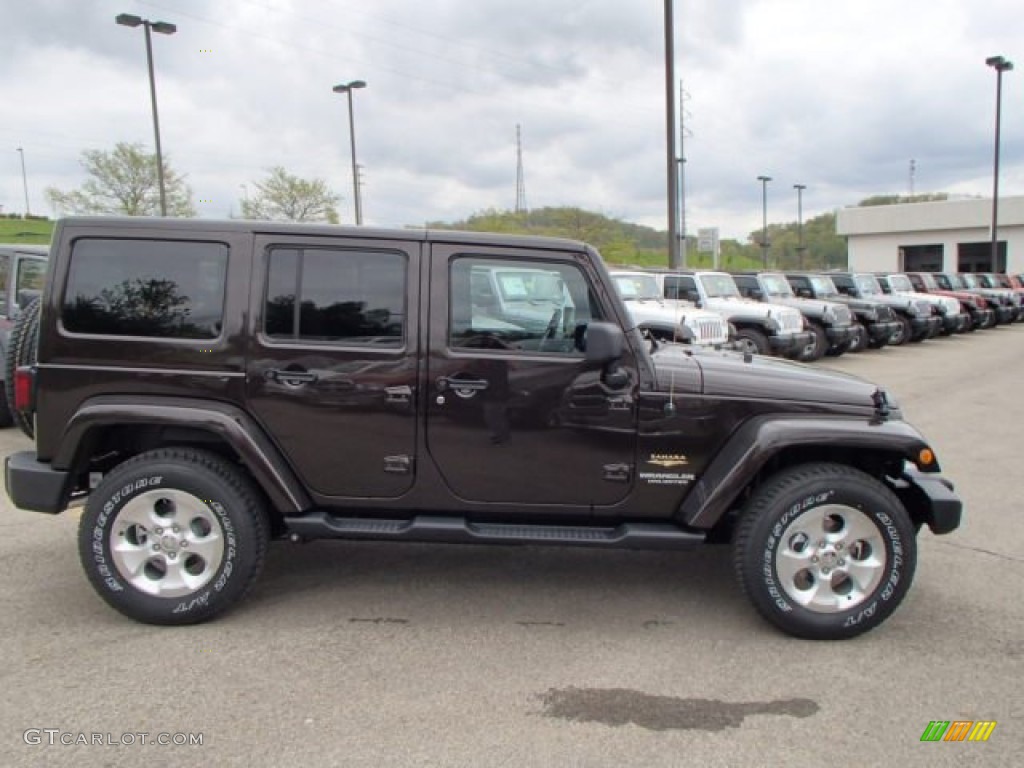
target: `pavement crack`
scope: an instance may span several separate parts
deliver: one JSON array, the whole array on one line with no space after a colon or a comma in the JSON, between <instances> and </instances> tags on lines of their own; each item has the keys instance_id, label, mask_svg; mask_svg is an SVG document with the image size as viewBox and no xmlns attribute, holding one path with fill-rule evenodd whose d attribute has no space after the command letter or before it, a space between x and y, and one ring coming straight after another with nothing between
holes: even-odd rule
<instances>
[{"instance_id":1,"label":"pavement crack","mask_svg":"<svg viewBox=\"0 0 1024 768\"><path fill-rule=\"evenodd\" d=\"M1015 556L990 550L983 548L969 545L946 541L936 541L935 544L979 553L991 556L997 558L1014 562L1024 563L1024 557Z\"/></svg>"}]
</instances>

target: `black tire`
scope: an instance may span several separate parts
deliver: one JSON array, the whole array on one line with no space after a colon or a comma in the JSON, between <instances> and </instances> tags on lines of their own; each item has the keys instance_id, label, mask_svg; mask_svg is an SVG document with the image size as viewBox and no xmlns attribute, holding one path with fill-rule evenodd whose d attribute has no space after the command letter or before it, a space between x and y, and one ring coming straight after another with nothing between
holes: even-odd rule
<instances>
[{"instance_id":1,"label":"black tire","mask_svg":"<svg viewBox=\"0 0 1024 768\"><path fill-rule=\"evenodd\" d=\"M34 422L32 413L18 411L15 406L14 379L17 368L24 365L34 365L37 360L37 352L41 301L37 298L20 313L11 332L4 362L5 385L4 394L6 405L14 423L30 438L34 438Z\"/></svg>"},{"instance_id":2,"label":"black tire","mask_svg":"<svg viewBox=\"0 0 1024 768\"><path fill-rule=\"evenodd\" d=\"M878 480L856 469L841 464L813 463L788 468L769 478L752 495L737 526L734 542L734 564L740 585L759 613L782 631L803 639L848 639L878 626L896 609L911 585L916 565L915 527L895 494ZM860 561L862 583L858 587L849 576L845 558Z\"/></svg>"},{"instance_id":3,"label":"black tire","mask_svg":"<svg viewBox=\"0 0 1024 768\"><path fill-rule=\"evenodd\" d=\"M6 381L0 384L4 390L0 399L0 428L6 428L14 425L14 416L12 413L8 402Z\"/></svg>"},{"instance_id":4,"label":"black tire","mask_svg":"<svg viewBox=\"0 0 1024 768\"><path fill-rule=\"evenodd\" d=\"M868 348L870 339L867 329L864 325L858 322L852 323L853 331L853 337L847 350L846 351L851 354L857 354L861 353Z\"/></svg>"},{"instance_id":5,"label":"black tire","mask_svg":"<svg viewBox=\"0 0 1024 768\"><path fill-rule=\"evenodd\" d=\"M766 335L762 332L754 328L744 327L737 330L735 336L735 344L737 349L744 352L748 351L754 354L763 355L768 355L770 352L770 346Z\"/></svg>"},{"instance_id":6,"label":"black tire","mask_svg":"<svg viewBox=\"0 0 1024 768\"><path fill-rule=\"evenodd\" d=\"M808 329L812 334L812 343L806 347L799 357L799 360L805 362L813 362L821 359L829 349L829 344L826 332L823 327L813 321L808 324Z\"/></svg>"},{"instance_id":7,"label":"black tire","mask_svg":"<svg viewBox=\"0 0 1024 768\"><path fill-rule=\"evenodd\" d=\"M912 326L908 318L900 314L896 314L896 319L901 326L900 330L891 337L888 342L890 345L899 346L911 340L913 335Z\"/></svg>"},{"instance_id":8,"label":"black tire","mask_svg":"<svg viewBox=\"0 0 1024 768\"><path fill-rule=\"evenodd\" d=\"M128 617L148 624L183 625L205 621L240 602L262 570L269 538L267 514L262 497L246 474L236 465L211 452L186 448L165 448L143 453L114 468L90 495L79 526L79 557L93 587L108 604ZM112 540L121 543L116 552L111 545Z\"/></svg>"}]
</instances>

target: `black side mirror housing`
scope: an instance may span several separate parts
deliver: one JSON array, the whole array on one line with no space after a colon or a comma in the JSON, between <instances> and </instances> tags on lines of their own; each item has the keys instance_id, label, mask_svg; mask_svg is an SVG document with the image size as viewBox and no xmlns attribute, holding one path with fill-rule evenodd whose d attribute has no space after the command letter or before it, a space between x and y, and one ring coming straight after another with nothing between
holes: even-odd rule
<instances>
[{"instance_id":1,"label":"black side mirror housing","mask_svg":"<svg viewBox=\"0 0 1024 768\"><path fill-rule=\"evenodd\" d=\"M585 358L587 362L604 365L617 360L622 356L625 344L625 336L621 328L613 323L598 321L593 321L588 324L585 337Z\"/></svg>"}]
</instances>

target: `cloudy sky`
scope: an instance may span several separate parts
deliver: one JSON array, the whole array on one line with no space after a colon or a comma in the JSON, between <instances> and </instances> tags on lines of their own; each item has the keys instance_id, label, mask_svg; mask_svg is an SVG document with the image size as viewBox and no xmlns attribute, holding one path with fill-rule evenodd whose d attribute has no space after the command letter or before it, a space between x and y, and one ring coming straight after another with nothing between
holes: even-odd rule
<instances>
[{"instance_id":1,"label":"cloudy sky","mask_svg":"<svg viewBox=\"0 0 1024 768\"><path fill-rule=\"evenodd\" d=\"M389 226L458 219L487 208L513 208L516 190L515 125L522 125L527 202L531 208L569 204L661 228L666 227L663 3L652 0L373 0L4 0L0 36L0 202L5 212L24 210L20 147L24 150L32 213L48 213L45 187L75 188L85 179L78 161L83 149L109 149L118 141L153 143L142 30L114 25L114 15L125 12L178 24L177 35L154 37L162 141L171 165L188 175L201 216L223 217L238 211L240 196L273 165L300 175L325 178L340 195L343 224L353 219L346 101L330 91L334 84L362 78L369 86L355 93L356 137L366 223ZM774 177L768 188L769 221L796 220L795 183L806 184L805 216L851 204L868 195L910 192L910 160L916 161L915 191L990 196L996 76L983 60L1000 53L1021 65L1003 79L1002 193L1024 195L1024 11L1019 0L675 0L677 72L687 91L687 230L718 225L725 236L743 237L761 225L761 174Z\"/></svg>"}]
</instances>

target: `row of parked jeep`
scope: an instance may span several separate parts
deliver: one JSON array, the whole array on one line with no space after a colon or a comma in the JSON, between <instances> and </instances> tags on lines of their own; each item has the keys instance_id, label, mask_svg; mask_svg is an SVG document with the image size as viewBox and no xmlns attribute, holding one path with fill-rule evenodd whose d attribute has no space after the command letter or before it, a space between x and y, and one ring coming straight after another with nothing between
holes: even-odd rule
<instances>
[{"instance_id":1,"label":"row of parked jeep","mask_svg":"<svg viewBox=\"0 0 1024 768\"><path fill-rule=\"evenodd\" d=\"M1024 320L1024 283L1018 275L982 273L928 273L784 272L650 271L613 269L612 279L637 324L654 338L717 348L730 347L753 354L781 356L806 361L910 342L920 342L937 335L961 333Z\"/></svg>"}]
</instances>

